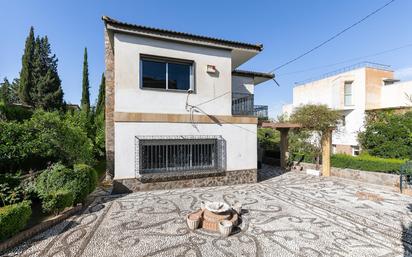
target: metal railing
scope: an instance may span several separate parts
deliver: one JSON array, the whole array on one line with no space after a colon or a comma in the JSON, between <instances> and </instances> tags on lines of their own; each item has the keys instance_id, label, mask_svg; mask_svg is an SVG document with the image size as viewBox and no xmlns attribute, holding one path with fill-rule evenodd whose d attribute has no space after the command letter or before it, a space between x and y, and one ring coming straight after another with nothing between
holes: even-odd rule
<instances>
[{"instance_id":1,"label":"metal railing","mask_svg":"<svg viewBox=\"0 0 412 257\"><path fill-rule=\"evenodd\" d=\"M255 116L260 119L268 119L268 106L266 105L254 105L254 116Z\"/></svg>"},{"instance_id":2,"label":"metal railing","mask_svg":"<svg viewBox=\"0 0 412 257\"><path fill-rule=\"evenodd\" d=\"M254 115L254 96L253 94L239 93L232 93L232 115Z\"/></svg>"},{"instance_id":3,"label":"metal railing","mask_svg":"<svg viewBox=\"0 0 412 257\"><path fill-rule=\"evenodd\" d=\"M221 137L217 136L172 136L166 137L136 137L136 169L139 174L159 172L184 171L203 170L221 170L223 167L223 160L225 155L225 151L223 146Z\"/></svg>"},{"instance_id":4,"label":"metal railing","mask_svg":"<svg viewBox=\"0 0 412 257\"><path fill-rule=\"evenodd\" d=\"M360 68L365 67L383 70L388 71L392 71L390 65L381 64L377 63L369 62L361 62L355 64L338 69L327 73L322 74L322 75L303 80L304 81L295 82L295 85L301 85L333 76L338 74L346 72Z\"/></svg>"}]
</instances>

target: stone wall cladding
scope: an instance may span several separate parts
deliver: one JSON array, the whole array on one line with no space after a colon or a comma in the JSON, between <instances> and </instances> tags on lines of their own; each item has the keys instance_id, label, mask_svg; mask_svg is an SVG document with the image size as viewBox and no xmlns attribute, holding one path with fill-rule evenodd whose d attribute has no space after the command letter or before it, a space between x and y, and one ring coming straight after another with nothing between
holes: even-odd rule
<instances>
[{"instance_id":1,"label":"stone wall cladding","mask_svg":"<svg viewBox=\"0 0 412 257\"><path fill-rule=\"evenodd\" d=\"M113 193L117 194L120 193L127 193L140 191L163 190L179 188L200 187L216 186L231 185L249 183L257 183L257 169L248 169L250 170L245 170L227 171L222 175L217 176L212 174L208 177L177 180L167 181L163 181L144 183L135 178L127 179L118 179L113 181Z\"/></svg>"},{"instance_id":2,"label":"stone wall cladding","mask_svg":"<svg viewBox=\"0 0 412 257\"><path fill-rule=\"evenodd\" d=\"M107 175L109 179L114 178L114 103L114 91L115 93L114 84L114 48L110 39L111 38L109 34L110 33L105 26L104 32L105 50L105 64L106 68L105 73L105 81L106 85L105 90L105 131L106 141L105 145L106 149L106 163Z\"/></svg>"},{"instance_id":3,"label":"stone wall cladding","mask_svg":"<svg viewBox=\"0 0 412 257\"><path fill-rule=\"evenodd\" d=\"M352 169L331 167L331 175L334 176L343 178L348 179L355 180L367 183L375 184L385 186L394 187L399 189L400 177L399 175L380 172L365 171ZM292 168L292 170L299 170L297 171L308 169L315 169L315 164L305 163L295 164Z\"/></svg>"}]
</instances>

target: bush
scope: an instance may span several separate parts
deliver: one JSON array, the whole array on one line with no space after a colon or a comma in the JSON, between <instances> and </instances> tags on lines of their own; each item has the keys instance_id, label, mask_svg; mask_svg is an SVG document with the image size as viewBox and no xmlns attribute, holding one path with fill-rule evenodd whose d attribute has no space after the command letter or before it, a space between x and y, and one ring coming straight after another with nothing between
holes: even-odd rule
<instances>
[{"instance_id":1,"label":"bush","mask_svg":"<svg viewBox=\"0 0 412 257\"><path fill-rule=\"evenodd\" d=\"M0 121L0 161L0 171L12 172L18 170L39 169L44 169L51 162L61 162L69 166L79 162L90 164L94 164L93 147L93 142L88 137L82 126L76 123L70 115L63 116L56 112L52 112L36 111L31 118L20 123L14 121L10 122Z\"/></svg>"},{"instance_id":2,"label":"bush","mask_svg":"<svg viewBox=\"0 0 412 257\"><path fill-rule=\"evenodd\" d=\"M268 128L258 128L257 135L259 143L262 148L266 150L270 150L279 151L280 133L279 131Z\"/></svg>"},{"instance_id":3,"label":"bush","mask_svg":"<svg viewBox=\"0 0 412 257\"><path fill-rule=\"evenodd\" d=\"M0 240L4 240L10 237L18 232L23 229L26 225L32 213L31 208L31 201L24 201L19 203L6 206L0 208Z\"/></svg>"},{"instance_id":4,"label":"bush","mask_svg":"<svg viewBox=\"0 0 412 257\"><path fill-rule=\"evenodd\" d=\"M398 114L388 111L380 111L378 112L373 112L368 114L365 129L366 130L358 134L359 141L363 149L367 151L370 155L386 158L412 159L412 112L408 112L403 114Z\"/></svg>"},{"instance_id":5,"label":"bush","mask_svg":"<svg viewBox=\"0 0 412 257\"><path fill-rule=\"evenodd\" d=\"M74 193L67 189L61 189L54 192L50 192L47 196L42 199L42 206L44 211L47 212L53 212L53 213L57 214L66 208L72 206L74 201Z\"/></svg>"},{"instance_id":6,"label":"bush","mask_svg":"<svg viewBox=\"0 0 412 257\"><path fill-rule=\"evenodd\" d=\"M97 176L97 172L91 167L87 165L83 164L78 164L74 166L74 174L75 178L70 183L70 187L73 192L75 196L74 203L82 203L86 199L87 195L94 191L97 185L98 180Z\"/></svg>"},{"instance_id":7,"label":"bush","mask_svg":"<svg viewBox=\"0 0 412 257\"><path fill-rule=\"evenodd\" d=\"M33 112L33 110L29 108L24 106L14 105L5 105L4 103L0 103L0 116L5 118L7 120L12 121L10 120L21 121L27 119L28 119L32 116Z\"/></svg>"},{"instance_id":8,"label":"bush","mask_svg":"<svg viewBox=\"0 0 412 257\"><path fill-rule=\"evenodd\" d=\"M388 159L370 156L368 155L363 155L356 157L343 154L336 154L331 156L331 164L333 167L354 169L358 170L383 172L392 173L396 172L400 170L400 166L406 162L404 160L394 159Z\"/></svg>"}]
</instances>

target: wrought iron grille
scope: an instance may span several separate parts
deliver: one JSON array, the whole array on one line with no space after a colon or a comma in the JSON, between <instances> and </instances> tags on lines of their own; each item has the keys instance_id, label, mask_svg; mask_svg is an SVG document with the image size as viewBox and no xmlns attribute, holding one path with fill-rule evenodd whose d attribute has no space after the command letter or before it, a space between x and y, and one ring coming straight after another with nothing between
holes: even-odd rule
<instances>
[{"instance_id":1,"label":"wrought iron grille","mask_svg":"<svg viewBox=\"0 0 412 257\"><path fill-rule=\"evenodd\" d=\"M223 141L221 137L211 136L200 136L196 137L192 136L165 136L163 137L136 137L136 172L140 174L158 172L183 171L204 170L221 170L223 167L223 156L225 156Z\"/></svg>"},{"instance_id":2,"label":"wrought iron grille","mask_svg":"<svg viewBox=\"0 0 412 257\"><path fill-rule=\"evenodd\" d=\"M254 105L254 116L258 117L259 119L263 119L267 120L268 118L268 106L266 105Z\"/></svg>"}]
</instances>

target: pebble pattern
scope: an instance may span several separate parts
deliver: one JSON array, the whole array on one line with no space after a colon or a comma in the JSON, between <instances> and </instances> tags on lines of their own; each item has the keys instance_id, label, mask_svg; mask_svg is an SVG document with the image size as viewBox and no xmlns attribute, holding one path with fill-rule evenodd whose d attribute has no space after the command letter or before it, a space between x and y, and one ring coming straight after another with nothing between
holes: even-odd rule
<instances>
[{"instance_id":1,"label":"pebble pattern","mask_svg":"<svg viewBox=\"0 0 412 257\"><path fill-rule=\"evenodd\" d=\"M274 256L412 256L412 229L410 225L412 218L412 198L392 191L388 188L336 178L316 177L297 172L283 173L275 168L264 166L258 175L260 182L254 184L141 192L117 196L102 195L82 214L61 223L8 252L4 256L100 256L104 257L127 256ZM222 238L217 234L200 229L192 231L187 228L184 216L200 207L200 201L211 201L213 200L223 201L229 204L239 201L243 204L242 218L241 223L228 238ZM380 197L378 201L360 196L366 194Z\"/></svg>"}]
</instances>

